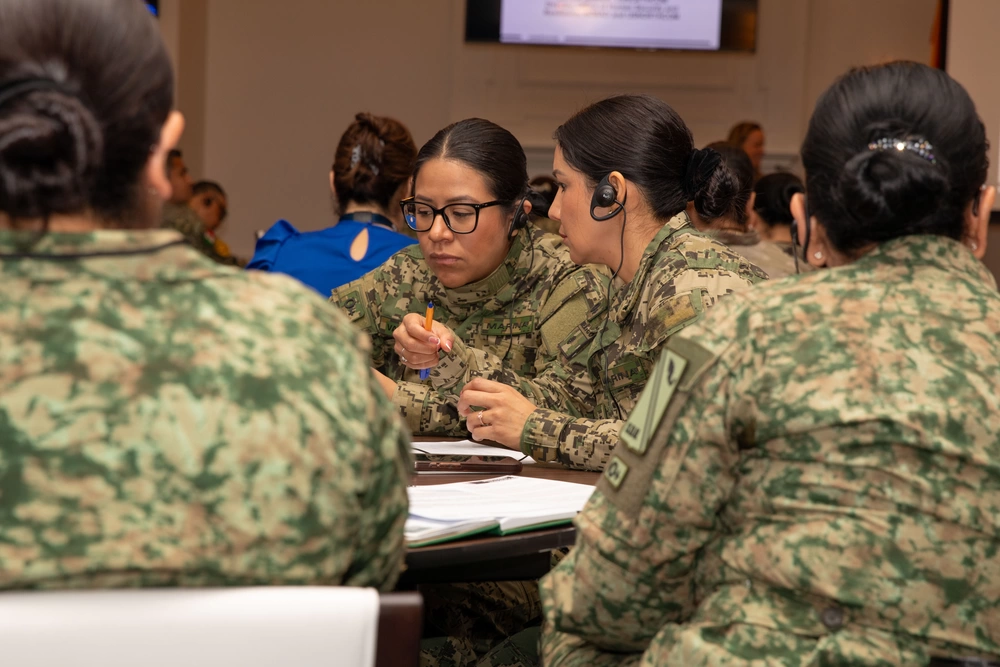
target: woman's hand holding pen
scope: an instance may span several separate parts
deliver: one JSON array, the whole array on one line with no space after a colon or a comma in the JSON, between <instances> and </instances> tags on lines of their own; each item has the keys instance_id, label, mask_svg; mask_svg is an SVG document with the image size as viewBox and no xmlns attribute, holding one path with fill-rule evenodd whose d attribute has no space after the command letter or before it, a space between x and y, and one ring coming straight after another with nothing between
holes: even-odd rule
<instances>
[{"instance_id":1,"label":"woman's hand holding pen","mask_svg":"<svg viewBox=\"0 0 1000 667\"><path fill-rule=\"evenodd\" d=\"M395 340L394 350L406 367L413 369L428 369L437 365L439 360L438 350L451 352L456 335L446 326L436 321L432 322L430 332L425 329L426 317L419 314L411 313L403 318L402 324L398 326L393 335Z\"/></svg>"}]
</instances>

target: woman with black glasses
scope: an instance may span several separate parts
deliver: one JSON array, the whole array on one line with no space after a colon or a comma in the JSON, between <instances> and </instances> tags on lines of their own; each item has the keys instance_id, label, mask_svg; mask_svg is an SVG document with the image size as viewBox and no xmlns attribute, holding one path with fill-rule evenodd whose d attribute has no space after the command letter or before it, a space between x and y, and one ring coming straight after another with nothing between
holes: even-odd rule
<instances>
[{"instance_id":1,"label":"woman with black glasses","mask_svg":"<svg viewBox=\"0 0 1000 667\"><path fill-rule=\"evenodd\" d=\"M400 251L374 271L334 291L331 299L373 338L373 364L386 391L400 409L413 432L458 435L467 432L456 409L457 397L447 389L456 384L477 356L492 355L524 376L534 377L567 360L561 358L560 346L584 320L603 317L606 283L589 268L574 265L567 250L528 222L526 156L518 141L509 131L483 119L466 119L441 130L417 154L411 196L400 203L406 223L417 233L419 245ZM423 321L429 303L434 303L434 339L419 341L402 336L398 344L393 335L408 314ZM570 383L565 386L566 402L581 411L590 408L591 393ZM449 364L437 366L425 381L420 378L421 360L432 357L436 361L443 340Z\"/></svg>"}]
</instances>

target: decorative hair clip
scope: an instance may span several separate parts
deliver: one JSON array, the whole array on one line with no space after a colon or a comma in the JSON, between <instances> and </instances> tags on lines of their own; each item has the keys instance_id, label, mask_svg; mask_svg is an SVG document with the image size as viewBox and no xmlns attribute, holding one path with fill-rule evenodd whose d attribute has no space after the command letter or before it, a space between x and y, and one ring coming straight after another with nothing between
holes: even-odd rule
<instances>
[{"instance_id":1,"label":"decorative hair clip","mask_svg":"<svg viewBox=\"0 0 1000 667\"><path fill-rule=\"evenodd\" d=\"M885 150L909 151L919 156L932 164L937 164L933 151L933 146L925 139L912 139L882 138L868 144L869 151L887 151Z\"/></svg>"}]
</instances>

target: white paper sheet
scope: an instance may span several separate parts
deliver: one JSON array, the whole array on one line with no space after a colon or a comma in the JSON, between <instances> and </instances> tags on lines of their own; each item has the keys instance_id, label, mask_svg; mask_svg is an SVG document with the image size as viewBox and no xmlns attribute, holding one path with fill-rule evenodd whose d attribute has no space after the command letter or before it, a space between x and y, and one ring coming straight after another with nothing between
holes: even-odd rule
<instances>
[{"instance_id":1,"label":"white paper sheet","mask_svg":"<svg viewBox=\"0 0 1000 667\"><path fill-rule=\"evenodd\" d=\"M458 441L414 442L410 446L414 453L423 453L435 455L497 456L512 458L518 460L523 464L532 464L536 462L530 457L525 457L522 452L510 449L485 445L468 440Z\"/></svg>"}]
</instances>

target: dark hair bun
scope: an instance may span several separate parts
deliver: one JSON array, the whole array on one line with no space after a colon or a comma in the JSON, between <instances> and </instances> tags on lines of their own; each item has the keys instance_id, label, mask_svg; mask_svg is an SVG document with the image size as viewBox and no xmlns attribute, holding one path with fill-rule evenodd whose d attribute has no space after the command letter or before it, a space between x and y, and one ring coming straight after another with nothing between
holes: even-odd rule
<instances>
[{"instance_id":1,"label":"dark hair bun","mask_svg":"<svg viewBox=\"0 0 1000 667\"><path fill-rule=\"evenodd\" d=\"M904 234L932 233L932 223L936 209L949 190L948 178L942 167L908 151L866 149L851 158L841 172L837 187L840 201L851 219L857 227L853 230L843 230L849 234L877 241L888 240Z\"/></svg>"},{"instance_id":2,"label":"dark hair bun","mask_svg":"<svg viewBox=\"0 0 1000 667\"><path fill-rule=\"evenodd\" d=\"M701 153L707 156L690 162L703 172L698 175L698 179L705 178L692 197L696 212L705 222L710 223L725 219L744 228L748 221L748 207L752 193L754 172L750 159L742 149L723 142L716 142L695 153Z\"/></svg>"},{"instance_id":3,"label":"dark hair bun","mask_svg":"<svg viewBox=\"0 0 1000 667\"><path fill-rule=\"evenodd\" d=\"M682 189L688 200L693 200L699 193L703 191L722 162L722 156L715 150L711 148L693 150L688 160L682 183Z\"/></svg>"},{"instance_id":4,"label":"dark hair bun","mask_svg":"<svg viewBox=\"0 0 1000 667\"><path fill-rule=\"evenodd\" d=\"M88 207L90 191L102 163L103 151L103 133L94 115L81 100L67 93L53 90L41 90L28 93L6 102L0 110L0 209L15 219L46 217L52 214L80 212Z\"/></svg>"},{"instance_id":5,"label":"dark hair bun","mask_svg":"<svg viewBox=\"0 0 1000 667\"><path fill-rule=\"evenodd\" d=\"M828 241L840 252L851 255L872 245L915 234L938 235L961 241L967 233L964 211L978 196L988 173L988 145L984 126L967 91L945 72L916 62L897 62L853 70L836 81L817 101L801 151L810 214L824 227ZM900 140L903 150L896 150Z\"/></svg>"}]
</instances>

